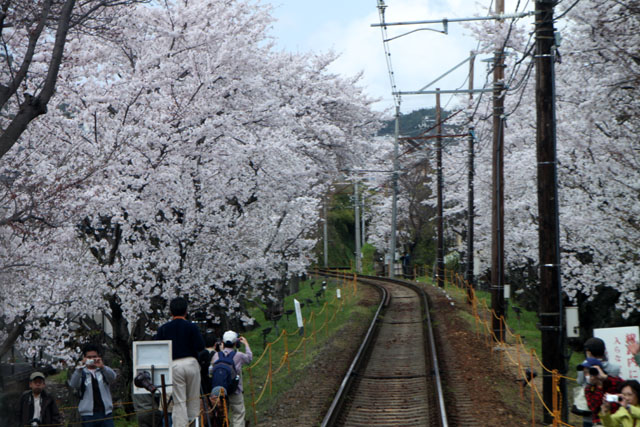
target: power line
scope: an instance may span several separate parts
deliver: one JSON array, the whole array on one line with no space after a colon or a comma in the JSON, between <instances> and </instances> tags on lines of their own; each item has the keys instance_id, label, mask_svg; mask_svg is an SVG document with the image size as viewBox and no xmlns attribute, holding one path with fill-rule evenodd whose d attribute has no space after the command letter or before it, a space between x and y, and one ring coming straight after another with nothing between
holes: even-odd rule
<instances>
[{"instance_id":1,"label":"power line","mask_svg":"<svg viewBox=\"0 0 640 427\"><path fill-rule=\"evenodd\" d=\"M380 25L386 63L390 81L391 88L394 95L394 102L396 107L399 108L400 107L401 99L400 95L397 94L398 90L395 82L395 78L391 60L391 55L389 46L388 42L389 40L387 34L387 27L385 23L385 10L387 6L385 5L384 0L378 0L378 6L379 15L381 26Z\"/></svg>"}]
</instances>

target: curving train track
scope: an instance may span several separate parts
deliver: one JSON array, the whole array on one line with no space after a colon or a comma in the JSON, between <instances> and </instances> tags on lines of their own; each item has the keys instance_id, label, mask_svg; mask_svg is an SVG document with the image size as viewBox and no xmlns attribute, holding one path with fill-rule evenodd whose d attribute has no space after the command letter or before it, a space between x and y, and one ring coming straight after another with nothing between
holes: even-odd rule
<instances>
[{"instance_id":1,"label":"curving train track","mask_svg":"<svg viewBox=\"0 0 640 427\"><path fill-rule=\"evenodd\" d=\"M375 286L381 291L382 301L367 334L340 387L321 426L408 426L412 425L444 427L448 425L439 373L438 362L429 313L427 297L421 289L407 282L391 279L358 275L358 281ZM323 271L322 275L338 275L342 274Z\"/></svg>"}]
</instances>

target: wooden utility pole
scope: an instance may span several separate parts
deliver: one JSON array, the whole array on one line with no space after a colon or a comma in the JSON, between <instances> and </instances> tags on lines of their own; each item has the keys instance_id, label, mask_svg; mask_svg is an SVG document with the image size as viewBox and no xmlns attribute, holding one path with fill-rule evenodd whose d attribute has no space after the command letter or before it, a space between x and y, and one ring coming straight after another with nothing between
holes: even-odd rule
<instances>
[{"instance_id":1,"label":"wooden utility pole","mask_svg":"<svg viewBox=\"0 0 640 427\"><path fill-rule=\"evenodd\" d=\"M567 371L565 355L565 333L561 285L557 177L554 64L555 60L555 34L553 19L555 0L537 0L535 4L536 64L536 112L537 120L536 135L538 186L539 256L540 272L540 323L542 350L542 363L546 368L543 373L543 397L545 404L552 405L554 392L552 378L548 371L555 370L564 375ZM562 421L567 421L567 403L566 382L563 376L559 385L563 396ZM546 410L544 416L545 423L551 423L552 417ZM553 417L558 418L560 414L556 413Z\"/></svg>"},{"instance_id":2,"label":"wooden utility pole","mask_svg":"<svg viewBox=\"0 0 640 427\"><path fill-rule=\"evenodd\" d=\"M472 288L474 285L474 274L473 276L474 265L474 186L473 182L474 178L474 126L469 127L468 144L468 202L467 225L467 255L466 276L465 278L469 287L468 290L468 302L471 303L473 298Z\"/></svg>"},{"instance_id":3,"label":"wooden utility pole","mask_svg":"<svg viewBox=\"0 0 640 427\"><path fill-rule=\"evenodd\" d=\"M492 328L497 340L501 340L504 329L502 322L505 310L503 289L504 281L504 228L503 224L504 214L504 169L503 165L504 141L504 130L503 125L504 117L504 55L503 46L497 46L494 53L493 106L493 141L492 184L492 256L491 279L491 306L495 313L492 317ZM504 0L496 0L496 15L504 14Z\"/></svg>"},{"instance_id":4,"label":"wooden utility pole","mask_svg":"<svg viewBox=\"0 0 640 427\"><path fill-rule=\"evenodd\" d=\"M473 183L474 177L474 127L470 127L468 139L468 204L467 227L467 247L466 280L468 284L468 302L472 303L472 291L471 287L474 286L474 278L473 274L474 266L474 187ZM473 101L474 77L474 66L475 52L471 51L470 55L469 82L469 100Z\"/></svg>"},{"instance_id":5,"label":"wooden utility pole","mask_svg":"<svg viewBox=\"0 0 640 427\"><path fill-rule=\"evenodd\" d=\"M445 267L444 258L444 241L443 218L443 181L442 148L442 134L440 97L439 88L436 91L436 142L437 174L437 237L436 282L439 287L444 288L444 271Z\"/></svg>"}]
</instances>

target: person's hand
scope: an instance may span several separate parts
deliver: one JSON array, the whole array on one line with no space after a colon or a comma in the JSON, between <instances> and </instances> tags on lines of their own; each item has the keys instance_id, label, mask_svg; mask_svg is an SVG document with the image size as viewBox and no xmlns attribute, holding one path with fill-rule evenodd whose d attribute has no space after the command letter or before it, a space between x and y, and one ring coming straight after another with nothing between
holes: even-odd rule
<instances>
[{"instance_id":1,"label":"person's hand","mask_svg":"<svg viewBox=\"0 0 640 427\"><path fill-rule=\"evenodd\" d=\"M243 336L240 336L238 339L242 344L247 345L248 343L247 339Z\"/></svg>"},{"instance_id":2,"label":"person's hand","mask_svg":"<svg viewBox=\"0 0 640 427\"><path fill-rule=\"evenodd\" d=\"M604 415L609 415L611 411L611 406L610 402L609 402L605 400L604 399L601 405L601 413Z\"/></svg>"},{"instance_id":3,"label":"person's hand","mask_svg":"<svg viewBox=\"0 0 640 427\"><path fill-rule=\"evenodd\" d=\"M105 366L103 361L101 357L98 357L94 358L94 361L96 368L103 368Z\"/></svg>"},{"instance_id":4,"label":"person's hand","mask_svg":"<svg viewBox=\"0 0 640 427\"><path fill-rule=\"evenodd\" d=\"M635 355L639 353L640 351L640 343L636 342L633 342L629 344L628 343L627 348L631 354Z\"/></svg>"},{"instance_id":5,"label":"person's hand","mask_svg":"<svg viewBox=\"0 0 640 427\"><path fill-rule=\"evenodd\" d=\"M596 365L594 365L593 368L595 368L598 372L598 376L596 377L598 381L602 382L608 378L608 375L602 370L600 366Z\"/></svg>"},{"instance_id":6,"label":"person's hand","mask_svg":"<svg viewBox=\"0 0 640 427\"><path fill-rule=\"evenodd\" d=\"M626 407L627 409L630 404L630 402L626 399L624 395L620 394L618 394L618 397L620 406Z\"/></svg>"}]
</instances>

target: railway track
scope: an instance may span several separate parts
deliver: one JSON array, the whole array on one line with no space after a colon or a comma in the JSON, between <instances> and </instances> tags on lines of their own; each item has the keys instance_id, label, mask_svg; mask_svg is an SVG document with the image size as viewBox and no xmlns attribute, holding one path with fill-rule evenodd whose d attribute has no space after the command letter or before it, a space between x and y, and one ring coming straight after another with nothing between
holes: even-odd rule
<instances>
[{"instance_id":1,"label":"railway track","mask_svg":"<svg viewBox=\"0 0 640 427\"><path fill-rule=\"evenodd\" d=\"M438 365L426 296L422 290L406 282L398 280L358 275L358 281L378 287L382 296L382 301L366 336L341 385L321 426L438 426L443 427L448 426ZM326 271L319 273L325 275L337 275Z\"/></svg>"}]
</instances>

